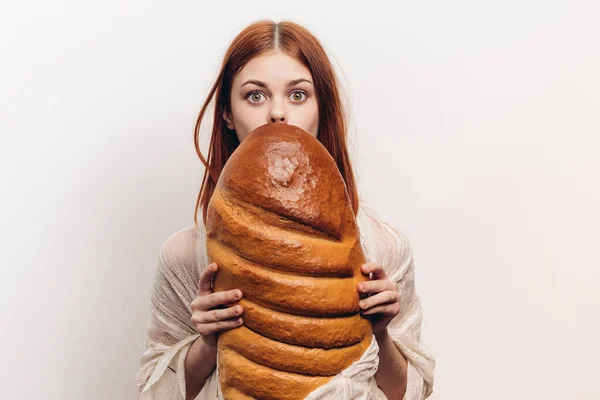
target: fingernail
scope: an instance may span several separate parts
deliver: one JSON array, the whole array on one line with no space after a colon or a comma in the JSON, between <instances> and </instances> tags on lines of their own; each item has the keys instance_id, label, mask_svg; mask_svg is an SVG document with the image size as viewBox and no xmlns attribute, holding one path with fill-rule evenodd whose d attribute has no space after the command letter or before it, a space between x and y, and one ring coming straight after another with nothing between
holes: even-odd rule
<instances>
[{"instance_id":1,"label":"fingernail","mask_svg":"<svg viewBox=\"0 0 600 400\"><path fill-rule=\"evenodd\" d=\"M241 318L239 318L238 321L239 324L242 324L243 323L243 319Z\"/></svg>"},{"instance_id":2,"label":"fingernail","mask_svg":"<svg viewBox=\"0 0 600 400\"><path fill-rule=\"evenodd\" d=\"M236 291L235 296L236 298L240 298L242 294L241 291L237 290L239 291Z\"/></svg>"},{"instance_id":3,"label":"fingernail","mask_svg":"<svg viewBox=\"0 0 600 400\"><path fill-rule=\"evenodd\" d=\"M363 284L359 284L358 287L358 288L360 291L364 291L364 286Z\"/></svg>"},{"instance_id":4,"label":"fingernail","mask_svg":"<svg viewBox=\"0 0 600 400\"><path fill-rule=\"evenodd\" d=\"M242 310L241 306L237 306L235 309L235 314L238 315L242 312Z\"/></svg>"},{"instance_id":5,"label":"fingernail","mask_svg":"<svg viewBox=\"0 0 600 400\"><path fill-rule=\"evenodd\" d=\"M364 308L365 304L365 303L364 301L360 301L359 304L360 308Z\"/></svg>"}]
</instances>

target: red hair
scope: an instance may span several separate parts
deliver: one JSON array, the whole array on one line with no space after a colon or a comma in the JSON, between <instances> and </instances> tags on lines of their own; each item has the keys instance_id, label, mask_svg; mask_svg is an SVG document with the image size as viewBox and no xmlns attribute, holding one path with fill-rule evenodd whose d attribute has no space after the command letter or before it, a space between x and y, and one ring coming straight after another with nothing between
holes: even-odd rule
<instances>
[{"instance_id":1,"label":"red hair","mask_svg":"<svg viewBox=\"0 0 600 400\"><path fill-rule=\"evenodd\" d=\"M338 82L331 64L321 44L307 29L294 22L284 21L278 23L268 20L261 20L251 24L236 36L230 45L224 57L220 71L199 113L194 132L194 141L197 154L206 168L196 204L194 216L195 227L198 227L198 208L202 206L202 219L206 220L208 205L223 167L239 143L236 133L227 127L222 117L224 109L230 111L229 104L233 79L235 75L253 58L271 50L280 50L302 63L312 74L319 112L319 130L317 138L331 154L345 182L354 214L358 211L358 192L347 146L347 131L346 116L342 104L338 88ZM212 131L207 160L203 157L199 147L199 138L200 126L207 108L214 96L216 97Z\"/></svg>"}]
</instances>

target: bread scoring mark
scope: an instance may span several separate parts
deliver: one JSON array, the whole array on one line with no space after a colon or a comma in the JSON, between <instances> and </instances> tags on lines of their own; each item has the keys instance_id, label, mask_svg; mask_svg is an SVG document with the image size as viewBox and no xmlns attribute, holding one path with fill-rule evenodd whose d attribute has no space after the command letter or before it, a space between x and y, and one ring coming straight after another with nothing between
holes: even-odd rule
<instances>
[{"instance_id":1,"label":"bread scoring mark","mask_svg":"<svg viewBox=\"0 0 600 400\"><path fill-rule=\"evenodd\" d=\"M208 216L210 223L210 227L207 231L207 236L216 239L230 248L232 252L248 260L277 271L303 276L324 276L347 277L354 276L355 272L352 267L352 250L357 238L347 237L345 242L332 241L321 236L314 236L306 235L304 231L285 230L266 222L261 218L243 208L220 201L220 197L215 197L211 203Z\"/></svg>"},{"instance_id":2,"label":"bread scoring mark","mask_svg":"<svg viewBox=\"0 0 600 400\"><path fill-rule=\"evenodd\" d=\"M257 399L266 400L294 400L303 399L312 391L330 381L334 376L324 377L281 371L256 363L230 349L223 349L219 357L219 370L225 387L235 387Z\"/></svg>"},{"instance_id":3,"label":"bread scoring mark","mask_svg":"<svg viewBox=\"0 0 600 400\"><path fill-rule=\"evenodd\" d=\"M284 229L287 231L300 231L312 236L321 237L338 243L342 240L334 236L313 226L306 224L301 221L279 214L258 205L249 202L232 195L222 190L216 190L213 195L218 194L225 203L234 210L238 217L242 218L249 217L253 217L255 222L265 225Z\"/></svg>"},{"instance_id":4,"label":"bread scoring mark","mask_svg":"<svg viewBox=\"0 0 600 400\"><path fill-rule=\"evenodd\" d=\"M214 282L214 291L222 291L236 288L241 290L245 297L256 303L272 309L296 315L341 317L359 313L359 295L354 277L344 278L297 276L267 269L238 255L218 240L208 237L209 259L217 263L220 267Z\"/></svg>"},{"instance_id":5,"label":"bread scoring mark","mask_svg":"<svg viewBox=\"0 0 600 400\"><path fill-rule=\"evenodd\" d=\"M244 357L262 365L284 371L309 375L326 376L336 375L345 369L352 362L349 360L358 360L372 340L372 335L365 335L359 343L349 346L331 349L309 348L284 343L262 336L243 325L235 329L230 330L227 335L223 335L220 339L221 348L228 348L233 350Z\"/></svg>"},{"instance_id":6,"label":"bread scoring mark","mask_svg":"<svg viewBox=\"0 0 600 400\"><path fill-rule=\"evenodd\" d=\"M261 305L243 297L239 302L244 311L244 326L259 334L277 341L307 348L322 348L327 349L345 347L359 343L369 333L370 320L358 313L349 316L339 317L322 316L318 317L310 317L280 312ZM322 332L327 332L326 336Z\"/></svg>"}]
</instances>

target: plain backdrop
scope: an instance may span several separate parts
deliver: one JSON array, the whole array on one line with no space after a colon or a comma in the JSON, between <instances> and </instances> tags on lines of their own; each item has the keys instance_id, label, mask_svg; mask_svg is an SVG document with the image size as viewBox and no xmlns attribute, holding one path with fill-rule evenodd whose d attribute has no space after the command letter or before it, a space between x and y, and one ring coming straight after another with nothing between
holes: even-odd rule
<instances>
[{"instance_id":1,"label":"plain backdrop","mask_svg":"<svg viewBox=\"0 0 600 400\"><path fill-rule=\"evenodd\" d=\"M351 113L350 137L361 190L380 215L410 237L414 249L417 288L423 304L422 336L437 360L433 399L599 399L600 275L599 149L600 143L600 3L593 1L425 1L421 2L229 1L115 1L28 1L3 4L0 10L0 156L1 299L2 399L135 399L134 379L144 347L144 328L150 313L150 291L162 242L191 223L203 170L193 148L193 128L200 108L214 80L228 43L248 24L262 18L297 21L311 30L324 45L339 75ZM203 126L203 150L206 155L207 125Z\"/></svg>"}]
</instances>

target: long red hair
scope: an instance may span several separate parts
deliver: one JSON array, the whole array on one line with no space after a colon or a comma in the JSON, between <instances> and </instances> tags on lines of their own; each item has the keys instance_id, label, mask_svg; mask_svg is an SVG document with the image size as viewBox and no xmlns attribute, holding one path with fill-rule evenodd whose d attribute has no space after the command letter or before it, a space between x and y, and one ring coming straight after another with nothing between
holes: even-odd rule
<instances>
[{"instance_id":1,"label":"long red hair","mask_svg":"<svg viewBox=\"0 0 600 400\"><path fill-rule=\"evenodd\" d=\"M205 167L204 176L196 204L194 215L195 226L198 227L198 208L202 206L202 219L206 222L207 208L223 167L240 142L234 131L229 129L223 119L223 111L228 110L233 78L251 59L266 52L277 49L298 60L311 72L319 109L319 130L317 138L331 154L345 182L355 216L359 205L358 192L347 146L347 131L346 114L342 104L338 88L338 81L324 49L315 36L299 24L288 21L276 23L270 20L261 20L251 24L236 36L230 45L224 57L220 71L199 113L194 132L194 140L196 151ZM207 161L203 156L199 147L199 138L200 126L207 108L214 96L216 97L212 131Z\"/></svg>"}]
</instances>

